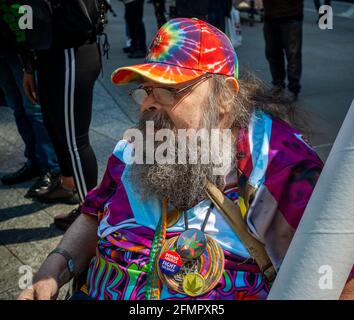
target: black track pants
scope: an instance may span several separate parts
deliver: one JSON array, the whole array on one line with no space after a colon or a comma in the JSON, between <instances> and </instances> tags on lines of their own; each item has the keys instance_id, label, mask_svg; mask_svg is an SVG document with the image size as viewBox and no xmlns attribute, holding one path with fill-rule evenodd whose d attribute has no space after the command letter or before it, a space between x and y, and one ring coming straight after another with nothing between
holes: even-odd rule
<instances>
[{"instance_id":1,"label":"black track pants","mask_svg":"<svg viewBox=\"0 0 354 320\"><path fill-rule=\"evenodd\" d=\"M51 137L58 159L62 174L66 177L73 177L81 200L85 197L87 192L97 185L97 161L89 140L89 128L91 120L92 110L93 88L100 71L100 65L98 49L96 43L75 48L52 50L38 53L38 92L43 115L44 123Z\"/></svg>"}]
</instances>

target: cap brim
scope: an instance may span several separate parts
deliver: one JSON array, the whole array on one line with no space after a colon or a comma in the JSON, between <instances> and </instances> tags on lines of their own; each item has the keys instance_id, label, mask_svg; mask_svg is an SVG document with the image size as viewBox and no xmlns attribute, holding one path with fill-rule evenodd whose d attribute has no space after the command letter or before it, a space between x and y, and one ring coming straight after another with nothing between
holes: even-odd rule
<instances>
[{"instance_id":1,"label":"cap brim","mask_svg":"<svg viewBox=\"0 0 354 320\"><path fill-rule=\"evenodd\" d=\"M152 80L153 81L164 84L177 84L187 82L195 79L201 76L206 74L207 72L198 70L194 70L166 64L160 63L146 63L142 64L119 68L114 71L111 76L111 79L113 83L118 85L125 84L136 81L141 81L144 79Z\"/></svg>"}]
</instances>

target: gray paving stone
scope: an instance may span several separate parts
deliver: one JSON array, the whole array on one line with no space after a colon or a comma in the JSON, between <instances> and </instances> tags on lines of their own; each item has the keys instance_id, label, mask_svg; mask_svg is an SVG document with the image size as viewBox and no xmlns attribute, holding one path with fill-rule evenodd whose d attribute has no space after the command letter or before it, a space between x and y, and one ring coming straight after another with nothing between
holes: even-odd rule
<instances>
[{"instance_id":1,"label":"gray paving stone","mask_svg":"<svg viewBox=\"0 0 354 320\"><path fill-rule=\"evenodd\" d=\"M22 291L17 287L19 286L15 286L15 287L8 289L4 291L0 292L0 300L15 300L20 293Z\"/></svg>"},{"instance_id":2,"label":"gray paving stone","mask_svg":"<svg viewBox=\"0 0 354 320\"><path fill-rule=\"evenodd\" d=\"M18 281L20 276L19 271L19 267L24 264L16 258L10 251L3 246L0 246L0 268L1 272L0 279L0 292L8 290L17 286L18 288Z\"/></svg>"},{"instance_id":3,"label":"gray paving stone","mask_svg":"<svg viewBox=\"0 0 354 320\"><path fill-rule=\"evenodd\" d=\"M18 169L25 161L23 154L23 144L19 144L15 145L2 138L0 140L0 175L8 173ZM1 128L2 126L0 125L0 137L4 137L6 133Z\"/></svg>"},{"instance_id":4,"label":"gray paving stone","mask_svg":"<svg viewBox=\"0 0 354 320\"><path fill-rule=\"evenodd\" d=\"M15 121L13 115L13 113L11 109L7 107L3 108L0 108L0 136L5 140L13 145L18 147L22 149L23 148L23 144L22 140L21 140L17 129L15 125L14 126Z\"/></svg>"}]
</instances>

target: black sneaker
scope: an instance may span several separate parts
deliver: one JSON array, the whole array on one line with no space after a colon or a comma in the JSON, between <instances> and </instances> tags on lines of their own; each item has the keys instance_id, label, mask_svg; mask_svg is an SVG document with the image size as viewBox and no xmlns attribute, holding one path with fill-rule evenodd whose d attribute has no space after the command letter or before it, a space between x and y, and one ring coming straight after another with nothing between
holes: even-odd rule
<instances>
[{"instance_id":1,"label":"black sneaker","mask_svg":"<svg viewBox=\"0 0 354 320\"><path fill-rule=\"evenodd\" d=\"M137 50L133 52L128 54L128 58L134 59L141 58L145 58L146 56L146 51L144 50Z\"/></svg>"},{"instance_id":2,"label":"black sneaker","mask_svg":"<svg viewBox=\"0 0 354 320\"><path fill-rule=\"evenodd\" d=\"M27 198L32 198L40 196L48 192L53 189L59 184L61 183L60 174L55 174L50 171L49 171L44 174L40 176L36 182L32 185L28 191L25 196Z\"/></svg>"},{"instance_id":3,"label":"black sneaker","mask_svg":"<svg viewBox=\"0 0 354 320\"><path fill-rule=\"evenodd\" d=\"M35 200L42 203L50 204L54 203L75 204L79 204L80 200L77 192L76 189L69 190L69 189L63 187L60 178L59 183L53 184L51 188L45 193L37 196L33 198Z\"/></svg>"},{"instance_id":4,"label":"black sneaker","mask_svg":"<svg viewBox=\"0 0 354 320\"><path fill-rule=\"evenodd\" d=\"M67 214L63 214L55 216L54 221L55 226L60 229L66 231L71 225L79 216L81 213L81 208L79 207L77 208L76 208Z\"/></svg>"},{"instance_id":5,"label":"black sneaker","mask_svg":"<svg viewBox=\"0 0 354 320\"><path fill-rule=\"evenodd\" d=\"M40 176L41 174L40 170L32 167L30 167L25 163L22 168L21 168L17 171L6 175L1 178L1 182L5 185L11 185L21 183L32 179Z\"/></svg>"}]
</instances>

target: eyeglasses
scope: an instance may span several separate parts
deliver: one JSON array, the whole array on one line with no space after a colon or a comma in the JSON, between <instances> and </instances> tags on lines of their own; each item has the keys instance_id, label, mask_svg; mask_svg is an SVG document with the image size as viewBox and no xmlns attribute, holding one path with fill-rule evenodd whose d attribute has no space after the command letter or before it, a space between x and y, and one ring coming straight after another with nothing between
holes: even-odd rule
<instances>
[{"instance_id":1,"label":"eyeglasses","mask_svg":"<svg viewBox=\"0 0 354 320\"><path fill-rule=\"evenodd\" d=\"M132 98L137 104L141 105L148 96L152 93L157 101L164 105L171 106L177 103L179 94L186 91L188 89L193 87L211 77L211 75L207 75L200 78L195 82L184 87L180 89L171 88L157 87L147 87L141 86L137 88L132 90L129 94Z\"/></svg>"}]
</instances>

